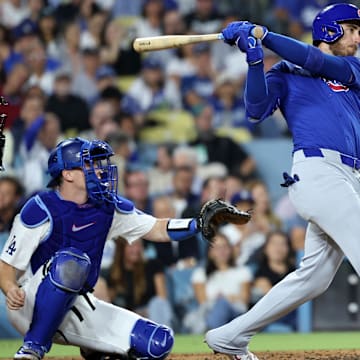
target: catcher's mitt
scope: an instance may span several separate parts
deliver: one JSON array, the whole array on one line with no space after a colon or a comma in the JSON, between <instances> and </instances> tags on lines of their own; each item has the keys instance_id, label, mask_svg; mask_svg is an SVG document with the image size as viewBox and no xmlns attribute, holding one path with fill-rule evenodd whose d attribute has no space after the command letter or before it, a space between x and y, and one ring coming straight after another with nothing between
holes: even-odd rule
<instances>
[{"instance_id":1,"label":"catcher's mitt","mask_svg":"<svg viewBox=\"0 0 360 360\"><path fill-rule=\"evenodd\" d=\"M235 207L219 199L215 200L211 200L205 203L202 207L198 216L197 221L198 228L201 230L203 236L207 241L211 242L218 228L222 224L227 223L231 223L239 225L246 224L251 218L251 214L248 212L239 210Z\"/></svg>"}]
</instances>

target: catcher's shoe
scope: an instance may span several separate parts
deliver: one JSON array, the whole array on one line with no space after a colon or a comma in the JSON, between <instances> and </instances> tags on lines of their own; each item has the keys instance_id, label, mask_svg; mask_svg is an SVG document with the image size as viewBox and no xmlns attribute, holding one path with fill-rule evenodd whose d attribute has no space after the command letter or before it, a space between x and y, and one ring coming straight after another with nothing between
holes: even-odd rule
<instances>
[{"instance_id":1,"label":"catcher's shoe","mask_svg":"<svg viewBox=\"0 0 360 360\"><path fill-rule=\"evenodd\" d=\"M38 344L28 341L23 343L23 344L19 349L14 356L14 360L40 360L43 358L46 351L45 347L42 346Z\"/></svg>"}]
</instances>

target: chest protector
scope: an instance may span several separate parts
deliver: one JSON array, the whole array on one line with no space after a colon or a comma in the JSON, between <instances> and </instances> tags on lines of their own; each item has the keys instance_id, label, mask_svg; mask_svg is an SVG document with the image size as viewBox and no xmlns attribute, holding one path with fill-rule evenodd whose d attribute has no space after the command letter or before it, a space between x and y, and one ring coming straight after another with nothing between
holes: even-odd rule
<instances>
[{"instance_id":1,"label":"chest protector","mask_svg":"<svg viewBox=\"0 0 360 360\"><path fill-rule=\"evenodd\" d=\"M75 247L88 255L91 261L91 267L89 275L86 282L86 288L92 288L95 284L97 280L100 268L104 245L113 219L115 205L105 202L100 205L89 203L82 205L78 205L72 202L60 199L57 193L53 192L41 193L30 199L21 212L21 221L28 227L35 227L47 221L50 221L50 229L47 238L41 243L33 254L31 260L31 265L33 273L43 264L47 261L60 249L67 247Z\"/></svg>"}]
</instances>

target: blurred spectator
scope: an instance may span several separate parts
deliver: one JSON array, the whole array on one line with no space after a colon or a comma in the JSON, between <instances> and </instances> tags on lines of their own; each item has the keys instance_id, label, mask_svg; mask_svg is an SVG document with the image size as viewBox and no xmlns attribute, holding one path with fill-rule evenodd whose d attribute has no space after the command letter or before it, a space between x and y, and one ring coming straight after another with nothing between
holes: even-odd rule
<instances>
[{"instance_id":1,"label":"blurred spectator","mask_svg":"<svg viewBox=\"0 0 360 360\"><path fill-rule=\"evenodd\" d=\"M244 185L243 181L240 176L239 176L235 174L230 174L226 176L225 181L225 186L226 190L225 197L224 196L225 201L230 202L234 194L239 192L243 189Z\"/></svg>"},{"instance_id":2,"label":"blurred spectator","mask_svg":"<svg viewBox=\"0 0 360 360\"><path fill-rule=\"evenodd\" d=\"M20 145L22 141L25 131L30 127L33 122L44 114L44 107L45 101L43 97L39 96L26 96L21 107L19 116L14 122L11 128L11 132L14 138L14 146L15 162L19 151Z\"/></svg>"},{"instance_id":3,"label":"blurred spectator","mask_svg":"<svg viewBox=\"0 0 360 360\"><path fill-rule=\"evenodd\" d=\"M150 183L149 186L149 190L150 194L157 194L167 192L171 189L172 185L173 171L173 167L172 154L174 149L174 145L170 144L160 144L157 148L156 153L157 151L156 161L154 165L149 170L149 179Z\"/></svg>"},{"instance_id":4,"label":"blurred spectator","mask_svg":"<svg viewBox=\"0 0 360 360\"><path fill-rule=\"evenodd\" d=\"M191 77L195 75L196 71L195 63L196 61L195 57L194 57L192 49L193 45L186 45L188 46L179 47L176 52L174 57L169 60L166 64L166 75L174 81L180 89L182 78Z\"/></svg>"},{"instance_id":5,"label":"blurred spectator","mask_svg":"<svg viewBox=\"0 0 360 360\"><path fill-rule=\"evenodd\" d=\"M73 92L78 95L82 97L90 105L99 96L99 92L97 86L96 78L96 74L100 65L100 59L99 50L95 48L87 48L82 51L82 66L79 72L74 73L73 77L72 88Z\"/></svg>"},{"instance_id":6,"label":"blurred spectator","mask_svg":"<svg viewBox=\"0 0 360 360\"><path fill-rule=\"evenodd\" d=\"M29 13L28 18L36 23L38 23L41 16L41 12L45 7L45 0L28 0L27 3Z\"/></svg>"},{"instance_id":7,"label":"blurred spectator","mask_svg":"<svg viewBox=\"0 0 360 360\"><path fill-rule=\"evenodd\" d=\"M0 94L8 101L8 105L6 109L6 112L8 116L6 122L6 127L10 128L17 117L19 116L21 107L23 102L24 92L24 87L29 77L29 71L26 65L22 63L16 63L12 68L10 72L8 73L4 82L0 84Z\"/></svg>"},{"instance_id":8,"label":"blurred spectator","mask_svg":"<svg viewBox=\"0 0 360 360\"><path fill-rule=\"evenodd\" d=\"M115 1L114 4L112 11L114 17L127 16L137 16L141 13L142 3L143 5L143 0L133 0L131 1Z\"/></svg>"},{"instance_id":9,"label":"blurred spectator","mask_svg":"<svg viewBox=\"0 0 360 360\"><path fill-rule=\"evenodd\" d=\"M97 86L98 92L100 93L108 87L112 86L116 86L116 74L114 70L111 66L107 65L103 65L99 66L96 72L96 76Z\"/></svg>"},{"instance_id":10,"label":"blurred spectator","mask_svg":"<svg viewBox=\"0 0 360 360\"><path fill-rule=\"evenodd\" d=\"M220 73L215 80L215 87L213 95L209 98L209 103L212 107L214 112L213 123L213 127L217 128L222 127L230 127L243 128L246 132L252 133L254 129L254 127L246 118L244 103L243 98L239 94L239 87L237 81L233 76L226 73Z\"/></svg>"},{"instance_id":11,"label":"blurred spectator","mask_svg":"<svg viewBox=\"0 0 360 360\"><path fill-rule=\"evenodd\" d=\"M172 190L168 193L172 200L173 205L175 209L175 217L182 217L183 211L187 208L193 208L197 209L199 206L199 199L198 195L192 192L192 185L194 176L194 172L192 168L187 166L181 167L175 167L173 177L173 186Z\"/></svg>"},{"instance_id":12,"label":"blurred spectator","mask_svg":"<svg viewBox=\"0 0 360 360\"><path fill-rule=\"evenodd\" d=\"M23 20L27 18L29 14L29 9L25 1L19 0L3 0L0 4L0 23L4 25L9 28L13 28L20 24Z\"/></svg>"},{"instance_id":13,"label":"blurred spectator","mask_svg":"<svg viewBox=\"0 0 360 360\"><path fill-rule=\"evenodd\" d=\"M191 47L192 51L193 61L196 71L194 75L184 76L181 80L181 92L183 99L183 106L194 113L198 113L198 108L201 108L206 101L214 92L214 87L213 80L215 79L216 73L212 61L210 46L208 43L199 43Z\"/></svg>"},{"instance_id":14,"label":"blurred spectator","mask_svg":"<svg viewBox=\"0 0 360 360\"><path fill-rule=\"evenodd\" d=\"M81 70L83 58L80 49L80 28L77 22L70 22L65 24L62 30L62 35L59 40L59 47L60 55L59 59L63 67L71 69L72 74L76 74Z\"/></svg>"},{"instance_id":15,"label":"blurred spectator","mask_svg":"<svg viewBox=\"0 0 360 360\"><path fill-rule=\"evenodd\" d=\"M104 100L98 100L93 106L90 112L89 123L90 129L80 132L80 136L86 139L99 139L103 140L112 132L118 130L118 124L114 120L115 113L111 102Z\"/></svg>"},{"instance_id":16,"label":"blurred spectator","mask_svg":"<svg viewBox=\"0 0 360 360\"><path fill-rule=\"evenodd\" d=\"M117 19L114 19L106 24L104 31L102 44L100 52L101 60L102 63L113 67L117 75L123 75L127 76L131 75L135 75L139 73L141 69L141 55L134 50L128 38L127 30L121 25Z\"/></svg>"},{"instance_id":17,"label":"blurred spectator","mask_svg":"<svg viewBox=\"0 0 360 360\"><path fill-rule=\"evenodd\" d=\"M162 31L162 35L182 35L186 33L186 29L184 21L181 15L176 6L165 11L162 20L161 27ZM177 56L178 52L176 48L169 48L155 53L152 55L161 61L164 65L168 63Z\"/></svg>"},{"instance_id":18,"label":"blurred spectator","mask_svg":"<svg viewBox=\"0 0 360 360\"><path fill-rule=\"evenodd\" d=\"M244 266L253 254L265 243L266 231L257 224L256 219L252 213L252 219L245 226L239 226L232 224L227 224L220 229L220 232L224 234L228 237L234 248L235 263L239 266ZM231 199L231 204L242 210L252 210L255 204L254 200L250 192L244 189L234 194Z\"/></svg>"},{"instance_id":19,"label":"blurred spectator","mask_svg":"<svg viewBox=\"0 0 360 360\"><path fill-rule=\"evenodd\" d=\"M295 270L295 256L291 246L290 241L286 233L279 231L274 231L267 235L265 244L259 252L258 257L258 264L259 264L255 273L252 291L252 302L255 303L271 289L275 285L283 279L287 275ZM296 330L296 311L294 311L273 323L263 330L267 332L287 332Z\"/></svg>"},{"instance_id":20,"label":"blurred spectator","mask_svg":"<svg viewBox=\"0 0 360 360\"><path fill-rule=\"evenodd\" d=\"M2 249L7 238L9 234L12 224L13 220L19 209L22 199L24 195L24 188L22 184L17 177L8 175L0 176L0 249Z\"/></svg>"},{"instance_id":21,"label":"blurred spectator","mask_svg":"<svg viewBox=\"0 0 360 360\"><path fill-rule=\"evenodd\" d=\"M161 264L156 260L145 260L142 241L138 240L130 244L124 239L118 238L116 241L116 248L114 260L108 275L104 275L107 281L109 298L113 304L133 311L155 322L171 326L173 315L171 307L167 297L167 293L164 270ZM95 287L95 294L101 298L107 298L106 293L99 294Z\"/></svg>"},{"instance_id":22,"label":"blurred spectator","mask_svg":"<svg viewBox=\"0 0 360 360\"><path fill-rule=\"evenodd\" d=\"M163 0L144 0L142 8L141 17L135 24L136 37L157 36L162 35L161 27L161 23L164 11L164 5Z\"/></svg>"},{"instance_id":23,"label":"blurred spectator","mask_svg":"<svg viewBox=\"0 0 360 360\"><path fill-rule=\"evenodd\" d=\"M60 56L60 52L58 38L58 26L56 20L55 13L55 9L49 6L42 8L40 12L38 23L39 29L39 36L42 41L45 45L46 52L50 57L57 58Z\"/></svg>"},{"instance_id":24,"label":"blurred spectator","mask_svg":"<svg viewBox=\"0 0 360 360\"><path fill-rule=\"evenodd\" d=\"M30 87L34 85L37 85L43 90L45 94L50 95L53 89L54 74L54 70L47 69L47 58L46 51L44 45L39 38L35 38L28 45L28 47L25 53L25 63L29 68L30 72L30 76L27 83L27 86Z\"/></svg>"},{"instance_id":25,"label":"blurred spectator","mask_svg":"<svg viewBox=\"0 0 360 360\"><path fill-rule=\"evenodd\" d=\"M129 136L136 141L138 140L139 132L139 126L135 116L127 112L121 111L120 112L116 114L115 119L119 126L121 131L125 133Z\"/></svg>"},{"instance_id":26,"label":"blurred spectator","mask_svg":"<svg viewBox=\"0 0 360 360\"><path fill-rule=\"evenodd\" d=\"M238 226L231 224L227 225L221 230L230 237L235 249L236 263L239 265L247 264L256 267L256 261L252 257L255 252L264 244L267 235L270 231L279 230L283 227L280 220L274 215L269 198L269 194L265 185L261 180L255 180L248 184L249 190L243 190L233 195L231 202L233 205L242 210L253 210L251 219L245 226Z\"/></svg>"},{"instance_id":27,"label":"blurred spectator","mask_svg":"<svg viewBox=\"0 0 360 360\"><path fill-rule=\"evenodd\" d=\"M203 34L214 33L218 32L221 28L222 22L222 15L218 12L217 7L217 3L213 0L196 0L195 9L191 12L185 16L185 21L188 29L193 32L199 34Z\"/></svg>"},{"instance_id":28,"label":"blurred spectator","mask_svg":"<svg viewBox=\"0 0 360 360\"><path fill-rule=\"evenodd\" d=\"M71 93L71 72L65 69L61 69L56 72L54 81L53 92L46 101L46 111L56 114L60 118L61 131L66 134L72 136L76 135L79 131L84 130L89 128L89 111L87 103L79 96Z\"/></svg>"},{"instance_id":29,"label":"blurred spectator","mask_svg":"<svg viewBox=\"0 0 360 360\"><path fill-rule=\"evenodd\" d=\"M225 165L229 172L237 174L245 178L251 178L255 176L256 172L256 165L254 159L249 155L245 151L240 144L235 143L231 138L223 136L216 135L213 125L213 108L209 106L203 106L199 113L195 118L195 123L197 134L197 138L188 144L196 150L201 164L205 164L215 162L219 162Z\"/></svg>"},{"instance_id":30,"label":"blurred spectator","mask_svg":"<svg viewBox=\"0 0 360 360\"><path fill-rule=\"evenodd\" d=\"M221 234L218 234L214 237L212 245L208 247L206 268L200 267L194 271L191 281L193 285L196 299L200 306L193 312L188 314L184 321L185 326L193 333L204 333L205 330L221 326L230 321L247 310L250 302L250 292L252 277L250 270L245 267L236 267L234 261L232 253L232 247L227 237Z\"/></svg>"},{"instance_id":31,"label":"blurred spectator","mask_svg":"<svg viewBox=\"0 0 360 360\"><path fill-rule=\"evenodd\" d=\"M148 176L146 172L141 170L128 170L125 174L124 180L125 188L124 196L134 202L136 208L147 213L152 214L152 200L149 194L149 183Z\"/></svg>"},{"instance_id":32,"label":"blurred spectator","mask_svg":"<svg viewBox=\"0 0 360 360\"><path fill-rule=\"evenodd\" d=\"M50 178L48 174L48 158L50 153L61 139L60 124L58 117L54 114L50 113L46 113L45 115L38 118L27 128L20 147L18 163L17 164L16 170L19 176L23 181L26 190L26 194L30 195L36 191L44 190Z\"/></svg>"},{"instance_id":33,"label":"blurred spectator","mask_svg":"<svg viewBox=\"0 0 360 360\"><path fill-rule=\"evenodd\" d=\"M302 252L304 248L305 236L307 222L303 219L297 213L287 193L282 197L280 198L275 207L274 212L279 218L283 224L284 231L288 233L290 237L292 248L297 252Z\"/></svg>"},{"instance_id":34,"label":"blurred spectator","mask_svg":"<svg viewBox=\"0 0 360 360\"><path fill-rule=\"evenodd\" d=\"M159 60L151 57L146 57L143 62L142 67L141 77L137 78L132 84L128 92L129 95L136 100L143 112L166 109L167 110L177 109L181 108L181 98L177 88L174 82L166 78L163 65Z\"/></svg>"},{"instance_id":35,"label":"blurred spectator","mask_svg":"<svg viewBox=\"0 0 360 360\"><path fill-rule=\"evenodd\" d=\"M174 169L179 168L189 168L193 173L193 181L191 190L195 194L200 194L202 186L202 179L199 174L199 168L198 155L195 149L191 148L192 147L180 145L175 148L173 154L173 165Z\"/></svg>"},{"instance_id":36,"label":"blurred spectator","mask_svg":"<svg viewBox=\"0 0 360 360\"><path fill-rule=\"evenodd\" d=\"M80 38L80 49L90 49L99 48L101 44L102 37L102 33L105 23L107 19L107 13L103 11L97 11L93 12L87 20L86 24L87 28L82 31ZM83 4L85 3L87 2L83 2Z\"/></svg>"}]
</instances>

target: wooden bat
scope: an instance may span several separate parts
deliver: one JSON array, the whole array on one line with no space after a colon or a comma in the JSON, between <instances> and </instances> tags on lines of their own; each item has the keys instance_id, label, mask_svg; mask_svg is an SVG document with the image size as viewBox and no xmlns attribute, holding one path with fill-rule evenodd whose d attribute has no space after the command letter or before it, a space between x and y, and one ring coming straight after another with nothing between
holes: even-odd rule
<instances>
[{"instance_id":1,"label":"wooden bat","mask_svg":"<svg viewBox=\"0 0 360 360\"><path fill-rule=\"evenodd\" d=\"M142 52L160 50L178 47L186 45L217 40L223 40L223 35L220 33L213 33L215 34L193 35L172 35L164 36L148 37L136 38L133 43L133 48L138 52ZM252 31L253 36L257 38L257 39L261 39L264 34L263 28L260 26L256 26Z\"/></svg>"}]
</instances>

